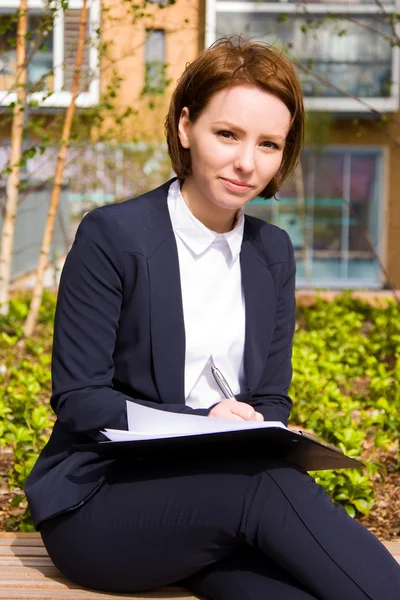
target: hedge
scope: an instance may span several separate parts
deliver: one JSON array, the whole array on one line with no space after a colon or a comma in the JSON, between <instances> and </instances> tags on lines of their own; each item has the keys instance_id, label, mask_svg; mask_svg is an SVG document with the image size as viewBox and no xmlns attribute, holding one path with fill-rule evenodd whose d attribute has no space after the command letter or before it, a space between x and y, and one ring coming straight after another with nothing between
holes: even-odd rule
<instances>
[{"instance_id":1,"label":"hedge","mask_svg":"<svg viewBox=\"0 0 400 600\"><path fill-rule=\"evenodd\" d=\"M297 312L297 325L293 353L293 380L290 392L294 402L290 424L311 431L321 438L340 447L348 455L362 458L367 464L366 471L354 470L332 471L314 473L317 482L321 484L336 502L342 503L350 515L368 514L373 504L373 476L383 465L373 458L397 447L400 431L400 315L397 304L390 301L384 307L375 307L344 292L332 302L318 298L313 306L299 306ZM25 341L22 337L22 325L28 310L29 300L23 297L12 299L9 316L0 318L0 444L12 448L14 455L14 465L8 476L8 484L13 492L13 503L26 507L22 490L26 479L41 449L46 442L54 417L49 405L52 326L56 296L47 293L42 304L37 332L33 338ZM24 531L33 529L29 513L26 509L19 517L10 519L7 527Z\"/></svg>"}]
</instances>

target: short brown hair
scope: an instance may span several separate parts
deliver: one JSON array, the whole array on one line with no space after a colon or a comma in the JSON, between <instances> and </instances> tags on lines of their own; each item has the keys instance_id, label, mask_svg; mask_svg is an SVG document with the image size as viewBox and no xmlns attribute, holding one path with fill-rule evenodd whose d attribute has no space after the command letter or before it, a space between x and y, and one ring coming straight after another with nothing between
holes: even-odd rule
<instances>
[{"instance_id":1,"label":"short brown hair","mask_svg":"<svg viewBox=\"0 0 400 600\"><path fill-rule=\"evenodd\" d=\"M282 184L293 172L297 164L303 143L304 129L304 109L301 88L292 65L282 52L267 44L247 41L238 36L217 40L212 46L202 51L192 63L188 64L173 94L165 124L168 149L174 171L180 180L184 180L191 172L191 159L190 150L183 148L178 137L178 127L181 111L186 106L189 110L189 118L193 122L197 119L215 93L232 85L251 84L279 98L289 110L291 115L291 124L286 141L281 166L276 174L259 196L270 198L276 194Z\"/></svg>"}]
</instances>

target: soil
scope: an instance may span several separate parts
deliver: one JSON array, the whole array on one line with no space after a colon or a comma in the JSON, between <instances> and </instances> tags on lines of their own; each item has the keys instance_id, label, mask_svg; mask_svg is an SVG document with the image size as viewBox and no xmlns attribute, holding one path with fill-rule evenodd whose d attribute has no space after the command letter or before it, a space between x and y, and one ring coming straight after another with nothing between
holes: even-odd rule
<instances>
[{"instance_id":1,"label":"soil","mask_svg":"<svg viewBox=\"0 0 400 600\"><path fill-rule=\"evenodd\" d=\"M373 509L369 515L361 517L359 521L381 540L390 541L400 540L400 470L398 460L393 456L389 455L381 458L386 470L386 474L377 476L374 483L375 499Z\"/></svg>"}]
</instances>

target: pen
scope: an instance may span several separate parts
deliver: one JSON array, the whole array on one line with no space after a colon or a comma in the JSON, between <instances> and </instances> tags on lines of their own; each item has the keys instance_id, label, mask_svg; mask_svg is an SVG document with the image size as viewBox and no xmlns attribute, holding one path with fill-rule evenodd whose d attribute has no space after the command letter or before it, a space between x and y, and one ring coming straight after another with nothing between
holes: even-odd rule
<instances>
[{"instance_id":1,"label":"pen","mask_svg":"<svg viewBox=\"0 0 400 600\"><path fill-rule=\"evenodd\" d=\"M224 395L225 398L232 398L235 396L234 395L228 383L218 368L214 366L211 366L211 371L214 378L218 386Z\"/></svg>"}]
</instances>

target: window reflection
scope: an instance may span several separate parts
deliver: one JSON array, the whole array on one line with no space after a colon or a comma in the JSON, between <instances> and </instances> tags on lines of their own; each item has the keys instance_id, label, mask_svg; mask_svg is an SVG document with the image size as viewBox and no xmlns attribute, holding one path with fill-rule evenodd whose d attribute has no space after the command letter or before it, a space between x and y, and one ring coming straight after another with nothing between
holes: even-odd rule
<instances>
[{"instance_id":1,"label":"window reflection","mask_svg":"<svg viewBox=\"0 0 400 600\"><path fill-rule=\"evenodd\" d=\"M49 17L44 15L32 14L28 16L28 36L26 49L28 58L32 55L28 65L28 84L34 87L31 91L45 90L53 91L53 33L50 29ZM0 15L0 90L8 90L14 87L16 82L16 54L15 43L17 28L15 15Z\"/></svg>"},{"instance_id":2,"label":"window reflection","mask_svg":"<svg viewBox=\"0 0 400 600\"><path fill-rule=\"evenodd\" d=\"M312 0L304 0L304 2L297 2L296 0L292 0L291 4L295 4L300 5L307 6L307 4L334 4L357 5L363 4L370 5L376 5L378 0ZM257 2L266 3L264 4L280 2L287 4L289 0L256 0ZM396 5L394 0L381 0L383 5L392 6ZM218 0L219 2L230 1L232 0ZM243 0L249 2L254 2L254 0Z\"/></svg>"},{"instance_id":3,"label":"window reflection","mask_svg":"<svg viewBox=\"0 0 400 600\"><path fill-rule=\"evenodd\" d=\"M245 208L247 213L277 225L288 231L294 246L298 269L298 285L328 286L377 285L379 281L379 271L373 248L379 249L379 202L381 153L377 151L339 150L330 148L315 152L307 148L303 154L302 162L296 175L280 189L278 201L257 199ZM296 178L302 177L303 186L296 185ZM300 195L304 188L304 198Z\"/></svg>"},{"instance_id":4,"label":"window reflection","mask_svg":"<svg viewBox=\"0 0 400 600\"><path fill-rule=\"evenodd\" d=\"M299 61L304 69L299 69L299 75L305 97L334 97L341 96L341 90L358 97L389 97L391 93L392 48L385 36L391 39L390 25L385 20L383 15L357 16L346 18L314 16L306 18L298 14L278 15L269 13L235 12L217 14L217 37L224 35L239 34L283 48L289 55Z\"/></svg>"}]
</instances>

